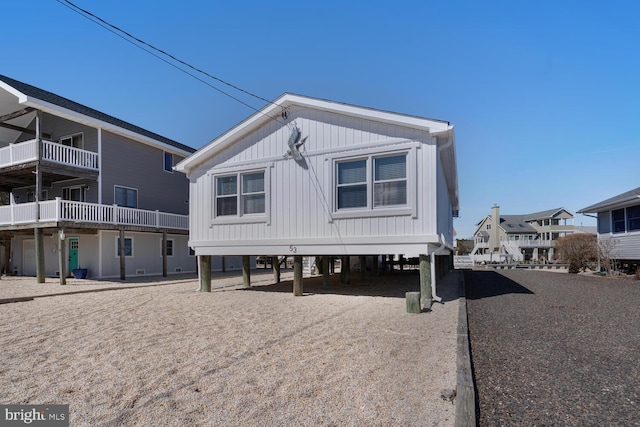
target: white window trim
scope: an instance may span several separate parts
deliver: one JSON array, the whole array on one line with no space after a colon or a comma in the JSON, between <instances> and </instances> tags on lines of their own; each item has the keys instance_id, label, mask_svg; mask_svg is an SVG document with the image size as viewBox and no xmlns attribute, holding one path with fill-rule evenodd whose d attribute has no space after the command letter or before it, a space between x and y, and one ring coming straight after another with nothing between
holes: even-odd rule
<instances>
[{"instance_id":1,"label":"white window trim","mask_svg":"<svg viewBox=\"0 0 640 427\"><path fill-rule=\"evenodd\" d=\"M418 203L417 190L417 163L416 146L405 148L394 147L391 151L388 147L380 147L360 151L356 154L341 153L327 158L330 169L327 174L328 178L328 186L331 190L331 217L329 223L334 219L376 217L409 215L417 219L417 207ZM376 157L393 156L406 154L407 166L407 206L373 207L373 166L372 159ZM337 163L354 160L367 159L367 208L337 209L337 180L336 173Z\"/></svg>"},{"instance_id":2,"label":"white window trim","mask_svg":"<svg viewBox=\"0 0 640 427\"><path fill-rule=\"evenodd\" d=\"M271 170L273 164L257 168L235 169L237 168L221 170L217 173L214 172L210 174L210 181L211 189L210 194L212 194L210 208L210 225L231 224L258 223L264 223L270 226L271 198ZM242 184L241 176L245 174L258 173L259 171L264 173L265 212L257 214L242 214L241 205L241 194L237 193L238 214L234 215L216 216L217 189L216 184L216 178L233 175L238 175L238 190Z\"/></svg>"},{"instance_id":3,"label":"white window trim","mask_svg":"<svg viewBox=\"0 0 640 427\"><path fill-rule=\"evenodd\" d=\"M70 139L73 140L73 137L79 136L83 137L81 139L82 142L80 147L74 147L72 146L74 145L68 146L72 148L84 149L84 133L82 132L78 132L72 134L66 135L59 138L59 144L64 145L62 141L66 139Z\"/></svg>"},{"instance_id":4,"label":"white window trim","mask_svg":"<svg viewBox=\"0 0 640 427\"><path fill-rule=\"evenodd\" d=\"M127 206L121 206L124 208L134 209L138 209L139 204L138 199L139 199L138 195L139 193L138 188L124 186L122 185L114 184L113 197L113 204L116 205L116 188L123 188L129 190L135 190L136 198L135 202L136 207L132 208Z\"/></svg>"},{"instance_id":5,"label":"white window trim","mask_svg":"<svg viewBox=\"0 0 640 427\"><path fill-rule=\"evenodd\" d=\"M164 172L170 173L173 174L173 153L165 151L163 151L162 162L163 162L162 167ZM165 166L166 166L165 159L167 155L170 155L171 157L171 167L168 171Z\"/></svg>"},{"instance_id":6,"label":"white window trim","mask_svg":"<svg viewBox=\"0 0 640 427\"><path fill-rule=\"evenodd\" d=\"M72 185L74 186L70 186L62 187L61 192L61 197L65 196L64 195L64 191L67 190L69 192L74 189L78 189L80 190L81 198L80 202L86 202L86 186L84 185ZM63 199L66 200L68 199ZM68 200L71 201L73 200Z\"/></svg>"},{"instance_id":7,"label":"white window trim","mask_svg":"<svg viewBox=\"0 0 640 427\"><path fill-rule=\"evenodd\" d=\"M168 237L167 242L167 244L170 240L172 243L172 253L170 254L167 253L167 257L174 257L175 251L175 240L173 239L169 239ZM162 257L162 240L160 240L160 257ZM168 249L168 244L167 247Z\"/></svg>"},{"instance_id":8,"label":"white window trim","mask_svg":"<svg viewBox=\"0 0 640 427\"><path fill-rule=\"evenodd\" d=\"M126 255L125 253L125 258L134 258L135 256L134 241L134 237L132 236L126 236L124 237L125 241L130 238L131 242L131 255ZM115 258L119 259L120 257L118 253L119 246L118 241L120 237L121 236L115 236Z\"/></svg>"}]
</instances>

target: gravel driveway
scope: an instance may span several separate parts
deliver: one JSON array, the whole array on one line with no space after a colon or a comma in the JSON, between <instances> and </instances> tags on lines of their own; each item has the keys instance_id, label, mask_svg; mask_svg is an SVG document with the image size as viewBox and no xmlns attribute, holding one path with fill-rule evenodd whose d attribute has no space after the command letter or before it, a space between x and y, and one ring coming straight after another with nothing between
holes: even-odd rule
<instances>
[{"instance_id":1,"label":"gravel driveway","mask_svg":"<svg viewBox=\"0 0 640 427\"><path fill-rule=\"evenodd\" d=\"M470 341L479 408L479 425L576 426L640 426L640 367L638 363L640 352L640 282L632 279L610 278L531 271L510 270L506 271L466 271L465 275Z\"/></svg>"}]
</instances>

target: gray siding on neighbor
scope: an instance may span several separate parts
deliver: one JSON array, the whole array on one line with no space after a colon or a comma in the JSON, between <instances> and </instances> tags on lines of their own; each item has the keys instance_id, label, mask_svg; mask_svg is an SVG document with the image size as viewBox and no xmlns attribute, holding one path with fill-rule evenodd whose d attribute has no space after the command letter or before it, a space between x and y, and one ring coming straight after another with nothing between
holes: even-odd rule
<instances>
[{"instance_id":1,"label":"gray siding on neighbor","mask_svg":"<svg viewBox=\"0 0 640 427\"><path fill-rule=\"evenodd\" d=\"M83 133L83 138L84 144L83 149L94 152L98 152L98 133L97 129L53 115L45 113L42 118L41 131L44 134L50 134L52 138L45 139L58 142L63 137L74 135L79 133ZM23 133L16 142L21 142L34 139L34 135ZM29 124L28 129L35 129L35 119Z\"/></svg>"},{"instance_id":2,"label":"gray siding on neighbor","mask_svg":"<svg viewBox=\"0 0 640 427\"><path fill-rule=\"evenodd\" d=\"M121 186L138 189L138 208L181 214L188 214L188 180L184 174L175 172L171 173L164 171L164 151L108 132L102 132L102 204L114 204L114 186ZM174 154L174 165L183 159Z\"/></svg>"},{"instance_id":3,"label":"gray siding on neighbor","mask_svg":"<svg viewBox=\"0 0 640 427\"><path fill-rule=\"evenodd\" d=\"M607 212L599 212L598 215L597 223L598 229L598 233L610 233L611 231L610 211L605 211Z\"/></svg>"}]
</instances>

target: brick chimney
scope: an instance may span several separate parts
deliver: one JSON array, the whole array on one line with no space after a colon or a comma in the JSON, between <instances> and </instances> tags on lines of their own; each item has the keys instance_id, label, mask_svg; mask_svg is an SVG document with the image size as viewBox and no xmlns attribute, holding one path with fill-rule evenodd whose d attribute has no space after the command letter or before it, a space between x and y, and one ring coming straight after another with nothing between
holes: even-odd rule
<instances>
[{"instance_id":1,"label":"brick chimney","mask_svg":"<svg viewBox=\"0 0 640 427\"><path fill-rule=\"evenodd\" d=\"M492 225L489 241L489 245L490 251L495 252L499 251L500 246L499 237L500 215L500 207L495 204L492 208Z\"/></svg>"}]
</instances>

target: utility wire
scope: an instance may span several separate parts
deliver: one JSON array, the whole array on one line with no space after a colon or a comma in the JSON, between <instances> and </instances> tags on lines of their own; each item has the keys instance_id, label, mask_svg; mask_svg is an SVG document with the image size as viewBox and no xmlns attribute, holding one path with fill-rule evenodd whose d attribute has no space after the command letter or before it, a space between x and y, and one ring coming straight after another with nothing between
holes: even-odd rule
<instances>
[{"instance_id":1,"label":"utility wire","mask_svg":"<svg viewBox=\"0 0 640 427\"><path fill-rule=\"evenodd\" d=\"M199 77L193 73L182 68L161 56L161 54L197 72L239 91L270 104L278 106L278 104L243 89L194 66L155 46L110 23L96 15L80 7L68 0L54 0L57 2L75 12L86 19L98 25L126 41L184 73L192 77L213 89L257 112L261 112L260 110L224 91ZM279 122L279 119L272 117L264 113L260 113L274 120ZM153 51L160 52L158 54Z\"/></svg>"}]
</instances>

